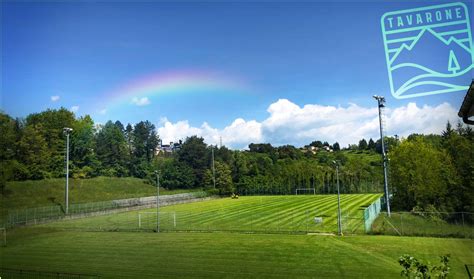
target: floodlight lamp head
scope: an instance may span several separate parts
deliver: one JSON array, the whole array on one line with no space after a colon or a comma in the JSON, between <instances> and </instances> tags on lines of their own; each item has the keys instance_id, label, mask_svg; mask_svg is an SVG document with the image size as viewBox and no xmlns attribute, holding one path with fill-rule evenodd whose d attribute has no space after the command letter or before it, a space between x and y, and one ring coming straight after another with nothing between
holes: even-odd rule
<instances>
[{"instance_id":1,"label":"floodlight lamp head","mask_svg":"<svg viewBox=\"0 0 474 279\"><path fill-rule=\"evenodd\" d=\"M69 133L73 131L73 129L71 128L66 127L64 128L63 129L64 133L68 134Z\"/></svg>"}]
</instances>

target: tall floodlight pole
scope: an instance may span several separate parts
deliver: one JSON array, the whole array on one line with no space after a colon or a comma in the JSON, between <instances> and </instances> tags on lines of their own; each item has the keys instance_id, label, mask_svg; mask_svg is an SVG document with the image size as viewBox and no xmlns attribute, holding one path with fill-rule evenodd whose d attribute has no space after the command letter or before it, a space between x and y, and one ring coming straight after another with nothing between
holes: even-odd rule
<instances>
[{"instance_id":1,"label":"tall floodlight pole","mask_svg":"<svg viewBox=\"0 0 474 279\"><path fill-rule=\"evenodd\" d=\"M333 161L334 165L335 163L336 170L337 188L337 192L338 210L338 234L341 235L342 235L342 226L341 213L340 200L340 196L339 177L339 162L337 161Z\"/></svg>"},{"instance_id":2,"label":"tall floodlight pole","mask_svg":"<svg viewBox=\"0 0 474 279\"><path fill-rule=\"evenodd\" d=\"M213 180L213 184L215 190L216 187L215 171L214 153L214 146L211 145L212 157L212 164Z\"/></svg>"},{"instance_id":3,"label":"tall floodlight pole","mask_svg":"<svg viewBox=\"0 0 474 279\"><path fill-rule=\"evenodd\" d=\"M70 134L73 130L74 129L65 127L64 129L63 127L63 131L66 135L66 177L65 196L65 214L68 214L68 208L69 204L68 200L69 192L69 138Z\"/></svg>"},{"instance_id":4,"label":"tall floodlight pole","mask_svg":"<svg viewBox=\"0 0 474 279\"><path fill-rule=\"evenodd\" d=\"M391 215L390 209L389 192L388 186L387 167L387 157L385 148L383 132L382 117L382 110L385 106L385 97L381 96L374 95L373 98L377 100L378 104L379 122L380 130L380 134L382 150L383 169L384 173L384 189L386 200L387 209L387 213L390 218Z\"/></svg>"},{"instance_id":5,"label":"tall floodlight pole","mask_svg":"<svg viewBox=\"0 0 474 279\"><path fill-rule=\"evenodd\" d=\"M160 186L159 177L159 171L155 170L156 177L157 193L156 204L157 222L157 226L156 228L157 234L160 230L160 225L159 208L159 195L160 191L159 190Z\"/></svg>"}]
</instances>

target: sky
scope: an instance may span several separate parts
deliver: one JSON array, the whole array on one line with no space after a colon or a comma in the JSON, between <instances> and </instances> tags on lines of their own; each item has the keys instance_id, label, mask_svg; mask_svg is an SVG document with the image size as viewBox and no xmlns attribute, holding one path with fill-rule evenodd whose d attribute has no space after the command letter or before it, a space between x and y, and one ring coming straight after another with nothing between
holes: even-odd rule
<instances>
[{"instance_id":1,"label":"sky","mask_svg":"<svg viewBox=\"0 0 474 279\"><path fill-rule=\"evenodd\" d=\"M231 148L242 149L252 142L267 142L278 145L290 144L301 147L315 140L338 142L344 147L363 138L379 137L377 105L372 95L383 95L386 99L385 122L388 135L406 136L412 133L440 133L448 121L458 122L457 112L467 90L448 93L399 99L392 95L381 22L384 13L447 3L423 1L313 1L297 2L291 1L244 1L223 3L191 1L173 2L157 1L135 2L120 1L32 2L1 1L1 110L14 117L21 117L50 108L67 107L78 116L91 115L97 124L118 120L125 124L148 120L154 124L164 142L176 141L192 135L203 136L208 144L222 143ZM415 53L436 68L446 68L448 53L437 49L440 40L426 40L399 56ZM461 68L472 64L468 52L462 54L456 50L457 61ZM466 73L455 80L463 86L469 85L473 77L472 69L466 68ZM393 72L394 83L398 86L408 79L409 73ZM473 2L464 2L471 16ZM472 47L472 39L465 37L464 44ZM456 73L453 63L450 72Z\"/></svg>"}]
</instances>

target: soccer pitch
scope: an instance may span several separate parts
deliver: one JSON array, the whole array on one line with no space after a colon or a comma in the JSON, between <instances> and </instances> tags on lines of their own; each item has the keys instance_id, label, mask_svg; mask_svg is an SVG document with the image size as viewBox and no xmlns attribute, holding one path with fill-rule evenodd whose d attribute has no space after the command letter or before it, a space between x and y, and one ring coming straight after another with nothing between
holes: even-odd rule
<instances>
[{"instance_id":1,"label":"soccer pitch","mask_svg":"<svg viewBox=\"0 0 474 279\"><path fill-rule=\"evenodd\" d=\"M301 234L307 231L337 232L337 195L300 195L295 196L254 196L235 199L227 198L162 207L160 217L160 233L154 233L157 223L156 208L71 220L65 220L39 225L13 229L8 232L8 245L0 248L0 268L21 269L50 272L97 274L105 278L319 278L400 278L401 267L396 261L401 255L408 254L436 264L440 255L451 254L451 278L462 278L465 274L464 264L473 264L473 241L469 239L457 239L356 235L346 237ZM363 208L380 198L379 194L343 195L341 201L345 231L352 229L363 233ZM324 218L322 223L313 222L315 215ZM228 231L254 232L250 233L234 233ZM139 228L139 215L141 215L141 228ZM198 230L212 233L192 232ZM267 234L258 232L272 232Z\"/></svg>"},{"instance_id":2,"label":"soccer pitch","mask_svg":"<svg viewBox=\"0 0 474 279\"><path fill-rule=\"evenodd\" d=\"M68 220L43 225L49 227L57 227L69 229L100 230L156 230L158 222L160 231L235 231L258 232L337 232L337 195L299 195L297 196L248 196L237 199L225 198L193 203L161 207L158 215L156 208L74 220ZM364 208L380 198L381 194L352 194L350 195L341 195L341 204L343 232L348 233L364 233L364 223L363 212ZM321 218L318 223L314 220L317 216Z\"/></svg>"}]
</instances>

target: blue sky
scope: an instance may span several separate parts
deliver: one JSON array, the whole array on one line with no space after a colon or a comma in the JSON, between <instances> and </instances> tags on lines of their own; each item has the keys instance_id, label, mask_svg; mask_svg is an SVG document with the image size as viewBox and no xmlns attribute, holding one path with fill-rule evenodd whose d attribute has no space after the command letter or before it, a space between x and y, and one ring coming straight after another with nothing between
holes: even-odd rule
<instances>
[{"instance_id":1,"label":"blue sky","mask_svg":"<svg viewBox=\"0 0 474 279\"><path fill-rule=\"evenodd\" d=\"M141 120L153 121L166 140L176 140L193 132L205 137L209 143L220 137L231 146L239 148L252 141L267 141L277 144L302 144L315 137L331 141L337 139L335 129L343 130L344 122L355 121L349 129L358 129L358 132L341 140L345 145L361 136L375 136L373 113L375 106L372 94L385 95L391 111L387 111L393 133L405 134L425 128L429 112L437 111L440 116L438 124L423 132L436 132L445 124L445 118L454 119L451 111L459 108L465 93L461 92L399 100L391 97L380 20L385 12L433 5L441 2L378 1L362 2L242 2L235 3L161 2L129 3L125 2L28 3L2 1L2 66L1 109L17 118L49 108L75 108L77 115L91 114L96 122L103 123L109 119L134 123ZM124 104L117 105L112 94L116 89L147 76L186 71L214 73L243 86L236 88L211 88L189 92L185 90L138 96L147 100L140 106L135 105L130 94ZM325 125L324 118L338 115L324 114L324 110L341 109L340 113L350 116L351 106L362 108L358 115L364 115L364 110L370 111L366 117ZM321 120L303 125L295 125L283 116L298 115L295 119L305 123L305 117L321 116ZM419 124L407 127L400 124L410 120ZM393 112L405 113L403 120ZM305 105L317 105L304 110ZM239 126L232 127L237 118ZM472 16L472 2L468 10Z\"/></svg>"}]
</instances>

